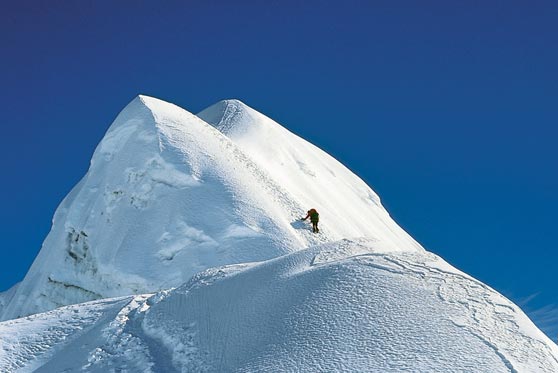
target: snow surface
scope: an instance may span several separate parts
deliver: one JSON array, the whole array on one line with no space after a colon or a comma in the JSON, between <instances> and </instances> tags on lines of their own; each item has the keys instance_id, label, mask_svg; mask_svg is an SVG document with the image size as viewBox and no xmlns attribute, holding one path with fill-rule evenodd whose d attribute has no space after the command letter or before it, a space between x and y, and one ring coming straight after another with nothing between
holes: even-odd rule
<instances>
[{"instance_id":1,"label":"snow surface","mask_svg":"<svg viewBox=\"0 0 558 373\"><path fill-rule=\"evenodd\" d=\"M41 372L81 371L98 372L136 371L149 372L213 372L298 371L394 372L558 372L558 349L527 317L519 308L492 289L455 269L434 254L422 251L388 251L372 239L359 239L323 244L260 263L243 264L210 269L198 274L181 287L156 294L105 300L65 307L46 313L0 323L0 371Z\"/></svg>"},{"instance_id":2,"label":"snow surface","mask_svg":"<svg viewBox=\"0 0 558 373\"><path fill-rule=\"evenodd\" d=\"M389 216L380 203L380 199L372 189L348 169L328 154L305 140L295 135L274 121L237 100L224 100L197 114L201 118L213 125L237 145L280 186L285 190L302 206L319 207L323 230L330 238L336 240L348 237L376 237L390 243L400 250L422 250Z\"/></svg>"},{"instance_id":3,"label":"snow surface","mask_svg":"<svg viewBox=\"0 0 558 373\"><path fill-rule=\"evenodd\" d=\"M0 321L53 309L60 306L110 297L151 292L181 285L197 272L213 266L270 259L315 244L351 237L368 237L378 239L394 250L424 250L395 223L380 204L377 196L362 180L324 152L238 101L223 101L199 114L215 126L176 106L154 98L139 95L120 113L95 151L89 171L64 200L55 213L52 228L31 268L11 300L0 315ZM314 235L300 219L313 206L321 213L321 235Z\"/></svg>"},{"instance_id":4,"label":"snow surface","mask_svg":"<svg viewBox=\"0 0 558 373\"><path fill-rule=\"evenodd\" d=\"M18 286L19 286L19 283L18 283L14 285L9 289L3 292L0 292L0 315L2 314L3 310L6 306L11 300L16 291Z\"/></svg>"},{"instance_id":5,"label":"snow surface","mask_svg":"<svg viewBox=\"0 0 558 373\"><path fill-rule=\"evenodd\" d=\"M495 291L424 250L389 217L377 196L363 181L329 155L237 100L224 100L195 115L161 100L139 95L120 113L93 154L89 171L61 203L54 216L53 225L36 260L22 282L0 295L0 344L0 372L205 372L301 371L396 372L558 372L558 349L517 306ZM313 234L301 218L312 207L319 209L321 234Z\"/></svg>"}]
</instances>

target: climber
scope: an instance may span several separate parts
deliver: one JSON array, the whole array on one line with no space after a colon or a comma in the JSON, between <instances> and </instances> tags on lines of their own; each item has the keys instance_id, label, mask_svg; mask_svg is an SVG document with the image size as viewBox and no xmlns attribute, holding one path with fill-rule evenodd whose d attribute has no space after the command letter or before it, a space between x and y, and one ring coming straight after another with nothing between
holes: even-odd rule
<instances>
[{"instance_id":1,"label":"climber","mask_svg":"<svg viewBox=\"0 0 558 373\"><path fill-rule=\"evenodd\" d=\"M318 233L319 231L318 225L319 219L319 214L316 209L312 208L307 212L307 216L300 219L304 221L309 218L312 224L312 228L314 233Z\"/></svg>"}]
</instances>

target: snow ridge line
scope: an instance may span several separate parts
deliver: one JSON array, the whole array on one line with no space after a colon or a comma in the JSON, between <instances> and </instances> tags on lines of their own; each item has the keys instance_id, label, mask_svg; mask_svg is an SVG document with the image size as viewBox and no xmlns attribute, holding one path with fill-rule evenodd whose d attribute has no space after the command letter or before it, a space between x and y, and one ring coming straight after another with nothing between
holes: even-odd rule
<instances>
[{"instance_id":1,"label":"snow ridge line","mask_svg":"<svg viewBox=\"0 0 558 373\"><path fill-rule=\"evenodd\" d=\"M38 370L54 356L76 340L82 335L95 327L95 323L103 318L103 308L116 304L129 296L107 300L99 300L77 305L72 305L50 311L0 323L0 333L2 344L0 350L0 372L30 372ZM17 334L1 332L4 327L8 331L19 325Z\"/></svg>"},{"instance_id":2,"label":"snow ridge line","mask_svg":"<svg viewBox=\"0 0 558 373\"><path fill-rule=\"evenodd\" d=\"M300 216L306 209L287 192L284 188L279 185L271 178L267 172L260 167L234 143L225 135L218 130L201 119L197 119L204 124L204 130L214 132L216 136L211 136L211 140L216 139L221 148L229 149L236 161L249 171L250 178L256 179L258 185L263 186L273 202L279 203L281 207L288 210L288 214L293 220L290 222L292 230ZM167 128L174 132L173 136L169 136L163 131L158 132L165 140L161 139L163 148L165 142L176 148L180 152L186 151L186 155L193 164L197 163L191 153L191 148L199 146L197 142L208 140L199 138L194 139L191 133L183 129L180 123L176 123L172 118L161 117L158 112L153 110L147 105L146 105L158 126ZM307 228L302 235L307 242L299 242L306 247L335 240L335 237L330 237L325 233L318 235L311 233ZM243 185L232 172L226 175L215 174L222 182L233 190L236 190ZM215 155L219 162L226 165L232 162L221 153ZM188 146L181 146L178 144L186 142ZM175 136L177 132L180 136ZM227 181L227 176L231 179Z\"/></svg>"},{"instance_id":3,"label":"snow ridge line","mask_svg":"<svg viewBox=\"0 0 558 373\"><path fill-rule=\"evenodd\" d=\"M463 328L476 337L480 339L498 355L511 372L520 372L511 361L527 361L525 354L530 354L530 352L516 349L504 351L497 348L497 344L484 337L482 331L488 332L497 326L486 324L495 320L502 325L509 325L500 329L508 341L528 340L531 345L536 346L533 351L546 351L546 356L550 356L556 363L555 368L558 368L558 361L554 356L549 346L540 340L521 332L522 330L519 326L516 318L521 316L513 306L504 303L505 298L488 286L473 278L463 274L429 266L424 263L420 264L415 264L403 258L414 257L416 263L422 262L415 253L398 253L392 255L392 259L398 261L409 269L416 268L430 273L429 279L439 280L438 295L443 301L451 303L462 309L466 312L473 323L465 325L455 320L451 320L455 325ZM443 277L450 276L461 280L450 282L460 287L461 291L453 286L451 288L445 289L450 283ZM501 297L502 302L496 303L487 297ZM553 367L541 368L541 372L554 372ZM537 352L532 358L539 361L544 358ZM469 307L477 303L471 300L481 301L482 307ZM508 309L508 313L498 312L497 307ZM479 313L480 310L490 309L492 314ZM435 257L435 255L428 252L427 256ZM505 338L502 334L495 337ZM517 341L511 345L520 345ZM423 272L425 279L428 275ZM477 291L475 287L482 289ZM521 338L516 337L519 333ZM437 261L442 261L438 257Z\"/></svg>"},{"instance_id":4,"label":"snow ridge line","mask_svg":"<svg viewBox=\"0 0 558 373\"><path fill-rule=\"evenodd\" d=\"M87 364L81 368L85 370L113 369L117 367L124 369L137 369L146 372L179 372L170 363L171 357L168 351L160 346L152 337L145 332L142 326L146 311L150 308L149 303L154 294L138 295L131 299L129 303L122 308L115 318L102 332L106 342L89 353Z\"/></svg>"}]
</instances>

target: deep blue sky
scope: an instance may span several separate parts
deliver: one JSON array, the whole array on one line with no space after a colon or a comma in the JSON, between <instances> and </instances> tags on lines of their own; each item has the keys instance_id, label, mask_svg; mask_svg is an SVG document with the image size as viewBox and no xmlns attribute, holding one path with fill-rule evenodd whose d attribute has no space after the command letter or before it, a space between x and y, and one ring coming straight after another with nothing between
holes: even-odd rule
<instances>
[{"instance_id":1,"label":"deep blue sky","mask_svg":"<svg viewBox=\"0 0 558 373\"><path fill-rule=\"evenodd\" d=\"M363 178L377 192L394 218L428 249L519 303L553 340L558 334L558 289L556 285L558 186L558 5L557 1L458 1L292 1L224 2L204 1L159 2L124 1L4 2L0 8L1 172L0 195L2 199L0 291L23 278L49 230L54 209L86 171L93 150L118 112L139 92L176 103L194 113L221 99L237 97L333 155Z\"/></svg>"}]
</instances>

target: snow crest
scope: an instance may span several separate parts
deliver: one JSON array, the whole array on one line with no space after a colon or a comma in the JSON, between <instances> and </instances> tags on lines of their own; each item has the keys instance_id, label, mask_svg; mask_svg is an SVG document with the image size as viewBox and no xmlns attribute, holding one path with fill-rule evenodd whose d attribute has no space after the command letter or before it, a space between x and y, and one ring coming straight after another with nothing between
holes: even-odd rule
<instances>
[{"instance_id":1,"label":"snow crest","mask_svg":"<svg viewBox=\"0 0 558 373\"><path fill-rule=\"evenodd\" d=\"M64 308L28 318L0 323L0 332L4 348L0 353L0 370L18 367L28 372L32 366L37 372L85 370L94 372L117 371L123 369L148 372L285 371L406 372L556 372L558 368L558 348L537 329L521 310L495 291L457 270L433 254L422 251L392 251L375 240L359 239L342 241L316 246L264 262L212 268L198 274L181 287L156 294L96 302ZM40 351L20 348L17 336L23 329L26 333L25 341L29 346L42 342Z\"/></svg>"},{"instance_id":2,"label":"snow crest","mask_svg":"<svg viewBox=\"0 0 558 373\"><path fill-rule=\"evenodd\" d=\"M238 100L224 100L195 115L167 102L139 95L118 116L95 151L88 172L57 208L50 233L24 280L0 296L0 323L0 371L41 372L64 371L131 371L154 372L256 371L487 372L558 372L558 349L511 301L423 249L389 217L376 194L362 180L329 155ZM300 219L310 207L320 211L320 234L313 234Z\"/></svg>"},{"instance_id":3,"label":"snow crest","mask_svg":"<svg viewBox=\"0 0 558 373\"><path fill-rule=\"evenodd\" d=\"M239 101L226 101L209 108L196 116L174 105L151 97L138 96L120 113L95 151L88 172L63 201L55 213L52 228L29 272L1 311L0 320L15 318L70 304L111 297L152 292L181 285L197 272L215 266L269 259L313 245L348 237L363 236L379 240L394 250L424 250L392 221L372 190L359 178L330 156ZM320 235L314 235L300 219L311 206L319 209L322 218Z\"/></svg>"}]
</instances>

